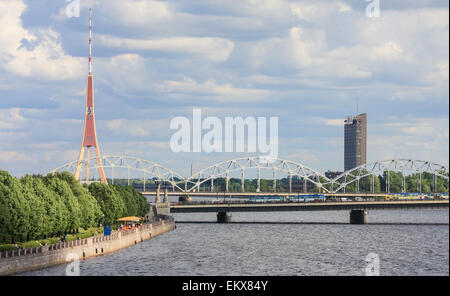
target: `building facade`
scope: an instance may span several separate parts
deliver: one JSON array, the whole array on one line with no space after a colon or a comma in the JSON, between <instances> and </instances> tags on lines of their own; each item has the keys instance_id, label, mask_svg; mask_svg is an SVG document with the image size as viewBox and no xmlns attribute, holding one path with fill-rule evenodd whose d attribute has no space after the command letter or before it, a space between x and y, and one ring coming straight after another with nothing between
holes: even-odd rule
<instances>
[{"instance_id":1,"label":"building facade","mask_svg":"<svg viewBox=\"0 0 450 296\"><path fill-rule=\"evenodd\" d=\"M355 116L350 116L345 120L344 129L344 170L346 171L353 168L366 163L367 151L367 114L366 113Z\"/></svg>"}]
</instances>

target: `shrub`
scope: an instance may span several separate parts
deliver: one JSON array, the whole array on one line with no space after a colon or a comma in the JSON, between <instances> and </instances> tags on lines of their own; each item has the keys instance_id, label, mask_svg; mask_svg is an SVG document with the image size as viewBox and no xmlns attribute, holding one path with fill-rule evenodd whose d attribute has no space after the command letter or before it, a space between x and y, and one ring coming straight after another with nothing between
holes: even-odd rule
<instances>
[{"instance_id":1,"label":"shrub","mask_svg":"<svg viewBox=\"0 0 450 296\"><path fill-rule=\"evenodd\" d=\"M17 248L12 244L2 244L4 245L0 245L0 252L14 250Z\"/></svg>"}]
</instances>

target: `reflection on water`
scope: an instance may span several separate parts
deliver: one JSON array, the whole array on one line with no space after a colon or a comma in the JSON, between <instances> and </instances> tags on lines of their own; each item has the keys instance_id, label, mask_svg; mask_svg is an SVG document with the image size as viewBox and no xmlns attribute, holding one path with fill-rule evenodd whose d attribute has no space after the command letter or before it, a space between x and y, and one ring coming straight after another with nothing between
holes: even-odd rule
<instances>
[{"instance_id":1,"label":"reflection on water","mask_svg":"<svg viewBox=\"0 0 450 296\"><path fill-rule=\"evenodd\" d=\"M199 224L178 224L177 229L173 231L115 253L80 262L80 275L274 275L363 275L366 265L365 258L370 253L377 253L380 258L380 275L449 275L449 225L388 225L308 224ZM328 211L330 212L233 213L232 221L311 222L349 223L349 211ZM369 221L375 223L449 223L449 210L382 210L369 212ZM174 214L176 220L191 221L216 221L215 213L199 213L197 214ZM66 266L61 265L41 270L27 273L24 275L64 275Z\"/></svg>"}]
</instances>

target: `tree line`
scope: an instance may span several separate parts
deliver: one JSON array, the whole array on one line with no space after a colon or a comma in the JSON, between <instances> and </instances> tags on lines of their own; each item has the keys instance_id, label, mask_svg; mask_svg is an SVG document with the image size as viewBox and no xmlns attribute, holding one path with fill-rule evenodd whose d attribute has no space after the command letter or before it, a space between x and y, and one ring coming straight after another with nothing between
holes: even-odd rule
<instances>
[{"instance_id":1,"label":"tree line","mask_svg":"<svg viewBox=\"0 0 450 296\"><path fill-rule=\"evenodd\" d=\"M145 216L149 210L149 206L144 196L139 193L131 187L117 186L111 186L100 183L92 183L88 185L82 185L68 172L49 174L45 176L37 175L27 175L19 179L12 176L8 172L0 171L0 243L12 243L47 238L75 232L80 228L86 229L100 225L113 225L118 218L126 216Z\"/></svg>"}]
</instances>

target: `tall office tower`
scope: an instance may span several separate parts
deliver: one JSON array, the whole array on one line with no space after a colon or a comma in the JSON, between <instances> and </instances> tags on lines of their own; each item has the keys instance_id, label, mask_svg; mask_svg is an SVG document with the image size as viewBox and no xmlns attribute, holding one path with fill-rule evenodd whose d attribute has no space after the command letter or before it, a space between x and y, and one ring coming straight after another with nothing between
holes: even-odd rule
<instances>
[{"instance_id":1,"label":"tall office tower","mask_svg":"<svg viewBox=\"0 0 450 296\"><path fill-rule=\"evenodd\" d=\"M344 170L347 171L348 170L366 163L367 149L367 114L366 113L355 116L350 116L345 120L344 129L345 127L344 163Z\"/></svg>"}]
</instances>

